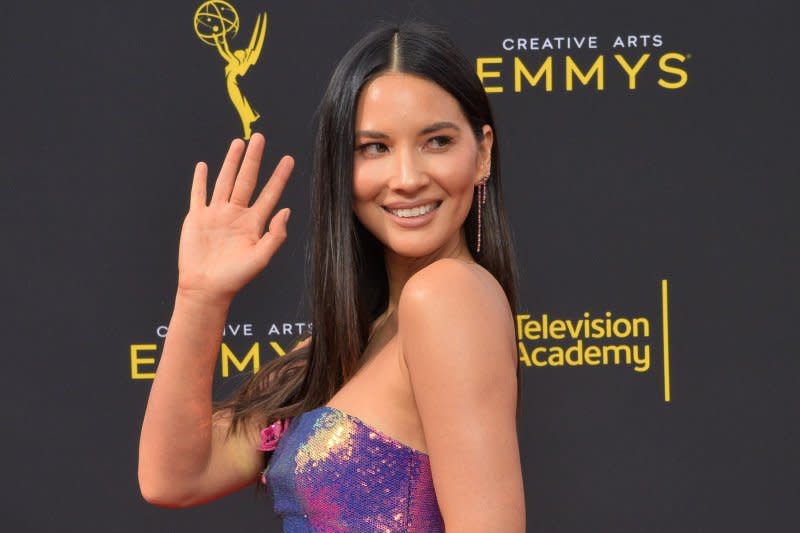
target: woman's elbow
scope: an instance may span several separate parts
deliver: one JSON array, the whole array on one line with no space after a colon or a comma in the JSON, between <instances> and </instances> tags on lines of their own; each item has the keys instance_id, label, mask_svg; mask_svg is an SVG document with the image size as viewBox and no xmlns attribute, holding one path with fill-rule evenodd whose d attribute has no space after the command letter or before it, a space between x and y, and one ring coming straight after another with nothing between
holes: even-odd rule
<instances>
[{"instance_id":1,"label":"woman's elbow","mask_svg":"<svg viewBox=\"0 0 800 533\"><path fill-rule=\"evenodd\" d=\"M190 507L194 505L188 495L177 490L175 486L163 480L159 480L147 475L140 469L138 475L138 481L140 493L145 501L154 506L164 508L183 508Z\"/></svg>"}]
</instances>

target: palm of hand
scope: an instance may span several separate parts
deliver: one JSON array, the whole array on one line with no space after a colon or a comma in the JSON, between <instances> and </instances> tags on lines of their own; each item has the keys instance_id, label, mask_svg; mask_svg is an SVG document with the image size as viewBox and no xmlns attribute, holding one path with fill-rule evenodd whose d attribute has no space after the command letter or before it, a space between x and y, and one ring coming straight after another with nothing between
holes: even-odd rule
<instances>
[{"instance_id":1,"label":"palm of hand","mask_svg":"<svg viewBox=\"0 0 800 533\"><path fill-rule=\"evenodd\" d=\"M202 162L197 165L193 182L190 209L184 220L180 239L178 265L179 271L179 289L202 293L209 296L231 298L264 268L285 239L288 208L272 217L267 232L263 232L264 225L280 196L293 166L293 160L287 156L280 161L268 182L252 206L248 207L257 179L258 168L263 150L263 136L256 134L252 138L240 170L236 172L245 145L237 139L232 144L217 180L210 203L206 206L206 166Z\"/></svg>"}]
</instances>

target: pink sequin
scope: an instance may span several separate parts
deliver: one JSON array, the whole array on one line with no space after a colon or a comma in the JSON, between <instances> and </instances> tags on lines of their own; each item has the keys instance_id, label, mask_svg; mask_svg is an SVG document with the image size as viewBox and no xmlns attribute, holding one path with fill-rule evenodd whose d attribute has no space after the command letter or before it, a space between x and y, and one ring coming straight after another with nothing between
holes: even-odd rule
<instances>
[{"instance_id":1,"label":"pink sequin","mask_svg":"<svg viewBox=\"0 0 800 533\"><path fill-rule=\"evenodd\" d=\"M263 479L272 495L275 514L282 519L284 533L355 533L370 532L393 533L445 533L444 522L438 506L428 455L386 435L355 417L328 405L323 405L296 416L283 438L282 443L271 456Z\"/></svg>"}]
</instances>

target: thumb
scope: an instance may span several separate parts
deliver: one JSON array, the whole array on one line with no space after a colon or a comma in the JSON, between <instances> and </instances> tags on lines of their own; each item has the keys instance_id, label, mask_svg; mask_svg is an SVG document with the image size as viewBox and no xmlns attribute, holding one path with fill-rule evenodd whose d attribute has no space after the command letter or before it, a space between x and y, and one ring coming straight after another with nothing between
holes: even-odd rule
<instances>
[{"instance_id":1,"label":"thumb","mask_svg":"<svg viewBox=\"0 0 800 533\"><path fill-rule=\"evenodd\" d=\"M287 224L291 211L288 207L279 212L271 219L268 230L259 240L256 246L256 254L264 263L268 262L277 250L287 238Z\"/></svg>"}]
</instances>

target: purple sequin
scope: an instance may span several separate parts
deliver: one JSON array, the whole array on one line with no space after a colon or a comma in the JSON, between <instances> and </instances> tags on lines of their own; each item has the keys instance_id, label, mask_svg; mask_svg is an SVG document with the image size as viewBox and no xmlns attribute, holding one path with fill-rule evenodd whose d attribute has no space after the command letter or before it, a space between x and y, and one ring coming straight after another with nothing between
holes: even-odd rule
<instances>
[{"instance_id":1,"label":"purple sequin","mask_svg":"<svg viewBox=\"0 0 800 533\"><path fill-rule=\"evenodd\" d=\"M428 455L398 442L343 411L324 405L295 417L286 425L272 426L265 438L271 443L279 439L264 474L273 499L275 513L283 519L284 533L394 532L425 533L444 532L444 527L434 489Z\"/></svg>"}]
</instances>

